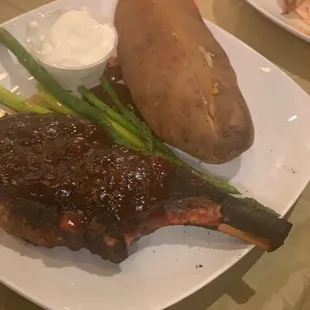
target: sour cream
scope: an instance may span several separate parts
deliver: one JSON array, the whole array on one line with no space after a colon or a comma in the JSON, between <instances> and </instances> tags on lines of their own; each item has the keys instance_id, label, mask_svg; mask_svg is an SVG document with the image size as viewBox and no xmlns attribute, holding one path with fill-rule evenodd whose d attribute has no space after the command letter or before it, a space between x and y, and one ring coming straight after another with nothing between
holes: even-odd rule
<instances>
[{"instance_id":1,"label":"sour cream","mask_svg":"<svg viewBox=\"0 0 310 310\"><path fill-rule=\"evenodd\" d=\"M36 53L42 61L52 66L67 68L77 68L91 65L99 62L107 56L114 47L116 39L115 30L107 23L100 23L86 11L82 10L69 10L57 18L50 28L40 31L41 35L39 36L40 44L37 46ZM34 23L32 26L35 27Z\"/></svg>"}]
</instances>

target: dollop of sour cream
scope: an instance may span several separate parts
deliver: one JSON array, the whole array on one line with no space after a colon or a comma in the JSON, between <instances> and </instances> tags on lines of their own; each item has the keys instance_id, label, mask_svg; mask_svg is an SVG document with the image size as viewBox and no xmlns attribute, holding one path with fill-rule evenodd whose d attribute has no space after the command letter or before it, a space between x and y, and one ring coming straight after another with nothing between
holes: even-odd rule
<instances>
[{"instance_id":1,"label":"dollop of sour cream","mask_svg":"<svg viewBox=\"0 0 310 310\"><path fill-rule=\"evenodd\" d=\"M116 38L115 30L107 23L100 23L90 15L87 11L81 10L70 10L61 15L53 24L53 25L42 34L39 39L41 43L36 51L39 57L46 63L50 65L59 67L72 68L91 65L98 62L106 57L110 53L114 46Z\"/></svg>"}]
</instances>

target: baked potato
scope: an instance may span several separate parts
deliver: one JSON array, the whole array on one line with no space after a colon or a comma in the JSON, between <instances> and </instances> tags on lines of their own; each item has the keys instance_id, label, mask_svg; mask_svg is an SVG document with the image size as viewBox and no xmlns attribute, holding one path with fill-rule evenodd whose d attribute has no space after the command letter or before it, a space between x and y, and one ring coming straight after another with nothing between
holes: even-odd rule
<instances>
[{"instance_id":1,"label":"baked potato","mask_svg":"<svg viewBox=\"0 0 310 310\"><path fill-rule=\"evenodd\" d=\"M115 23L119 36L118 55L124 79L129 88L137 108L145 120L156 134L169 144L207 163L217 164L229 161L237 157L252 145L254 137L254 129L250 113L246 103L238 87L236 75L225 52L207 27L193 1L189 0L119 0L115 17Z\"/></svg>"}]
</instances>

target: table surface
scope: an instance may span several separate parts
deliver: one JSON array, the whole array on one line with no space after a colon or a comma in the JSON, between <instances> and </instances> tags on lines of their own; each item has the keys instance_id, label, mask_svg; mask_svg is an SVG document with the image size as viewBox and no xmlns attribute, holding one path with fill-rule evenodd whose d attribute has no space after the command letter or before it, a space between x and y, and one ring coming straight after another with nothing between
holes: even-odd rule
<instances>
[{"instance_id":1,"label":"table surface","mask_svg":"<svg viewBox=\"0 0 310 310\"><path fill-rule=\"evenodd\" d=\"M310 188L309 184L298 201L290 218L294 225L293 229L284 247L271 254L263 254L260 250L256 249L222 276L195 294L168 309L171 310L221 310L225 309L234 310L310 310L310 245L307 234L310 230ZM253 9L243 0L197 0L198 4L204 17L215 23L240 39L277 65L293 78L296 82L310 94L310 68L309 63L310 45L297 38L273 24ZM50 0L0 0L0 23L48 2ZM0 284L0 310L40 310L40 308L19 296Z\"/></svg>"}]
</instances>

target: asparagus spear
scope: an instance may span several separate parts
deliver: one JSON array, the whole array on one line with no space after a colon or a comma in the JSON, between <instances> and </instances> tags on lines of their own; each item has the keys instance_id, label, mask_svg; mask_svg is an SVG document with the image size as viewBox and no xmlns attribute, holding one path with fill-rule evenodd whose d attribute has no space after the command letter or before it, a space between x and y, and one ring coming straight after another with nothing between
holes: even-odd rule
<instances>
[{"instance_id":1,"label":"asparagus spear","mask_svg":"<svg viewBox=\"0 0 310 310\"><path fill-rule=\"evenodd\" d=\"M103 75L101 79L101 84L104 89L110 97L115 106L123 115L126 119L128 119L127 115L133 115L133 120L131 121L135 124L138 134L142 132L143 132L143 128L147 127L149 129L154 148L155 153L158 153L163 155L167 157L172 160L177 158L171 150L165 146L163 142L157 137L153 134L147 125L121 102L117 94L114 90L108 79L108 78Z\"/></svg>"},{"instance_id":2,"label":"asparagus spear","mask_svg":"<svg viewBox=\"0 0 310 310\"><path fill-rule=\"evenodd\" d=\"M38 84L37 87L40 92L39 92L38 96L41 100L43 102L42 104L47 108L56 112L61 113L68 114L72 114L74 113L72 109L69 108L58 101L55 97L48 93L42 85Z\"/></svg>"},{"instance_id":3,"label":"asparagus spear","mask_svg":"<svg viewBox=\"0 0 310 310\"><path fill-rule=\"evenodd\" d=\"M141 151L141 152L148 153L148 151L143 141L138 137L133 134L125 128L115 121L107 116L103 115L99 109L97 113L101 114L101 116L105 118L111 128L118 134L121 139L117 138L118 140L115 141L116 143L121 144L130 148ZM122 143L116 142L118 141L123 141Z\"/></svg>"},{"instance_id":4,"label":"asparagus spear","mask_svg":"<svg viewBox=\"0 0 310 310\"><path fill-rule=\"evenodd\" d=\"M46 113L51 113L52 111L45 108L39 105L33 104L29 102L23 97L13 93L6 89L0 85L0 102L4 103L4 104L12 109L17 112L32 112L41 114ZM132 143L132 148L140 149L144 147L143 143L134 135L119 124L113 120L108 117L107 116L107 120L110 124L112 128L118 132L125 139ZM56 112L67 114L65 110L59 109L61 110ZM48 95L50 94L45 94Z\"/></svg>"},{"instance_id":5,"label":"asparagus spear","mask_svg":"<svg viewBox=\"0 0 310 310\"><path fill-rule=\"evenodd\" d=\"M36 80L46 88L46 90L58 100L76 112L94 121L99 125L103 127L114 142L129 147L133 147L138 149L145 150L145 146L143 142L128 131L126 136L122 135L126 129L122 128L122 132L117 131L118 125L110 119L108 119L103 115L99 109L92 107L62 88L58 83L27 51L7 30L0 26L0 42L4 45L16 56L19 61L32 75ZM130 138L131 140L126 140Z\"/></svg>"},{"instance_id":6,"label":"asparagus spear","mask_svg":"<svg viewBox=\"0 0 310 310\"><path fill-rule=\"evenodd\" d=\"M124 117L119 114L113 109L108 106L101 100L90 91L90 90L83 86L80 86L78 89L81 94L86 99L92 104L103 111L105 113L112 119L117 122L125 128L127 129L134 134L139 136L139 132L137 128L130 122L127 121Z\"/></svg>"},{"instance_id":7,"label":"asparagus spear","mask_svg":"<svg viewBox=\"0 0 310 310\"><path fill-rule=\"evenodd\" d=\"M165 157L176 164L180 165L189 169L196 175L213 184L216 186L221 188L230 194L241 194L235 187L228 183L224 181L203 173L193 168L176 156L155 134L152 134L152 138L154 147L154 152L152 152ZM127 107L121 102L117 94L105 76L103 76L101 80L101 84L104 89L108 94L112 100L115 106L121 111L129 111ZM142 126L148 126L144 122L139 119L139 122L135 123L136 127L135 131L139 133L142 129L138 126L144 125ZM135 115L136 119L138 117ZM97 98L97 100L101 100ZM96 97L95 95L92 96Z\"/></svg>"},{"instance_id":8,"label":"asparagus spear","mask_svg":"<svg viewBox=\"0 0 310 310\"><path fill-rule=\"evenodd\" d=\"M80 86L78 89L81 94L91 103L95 106L99 108L111 118L136 135L141 137L141 132L142 132L140 127L136 127L132 122L130 122L124 117L111 108L107 105L92 92L84 86ZM155 154L161 155L165 157L170 158L171 160L176 158L172 151L169 148L165 147L161 140L156 137L151 133L154 147L153 152ZM118 98L116 94L113 98ZM109 89L112 89L111 85ZM143 124L141 120L139 122Z\"/></svg>"},{"instance_id":9,"label":"asparagus spear","mask_svg":"<svg viewBox=\"0 0 310 310\"><path fill-rule=\"evenodd\" d=\"M226 182L204 174L194 169L181 160L167 147L164 144L159 138L152 134L153 144L154 146L153 153L163 156L172 161L176 164L187 167L195 174L201 177L205 180L210 182L219 187L222 188L232 194L238 194L239 192L231 185ZM109 116L109 117L117 122L130 131L134 134L139 136L140 132L139 127L135 127L132 123L130 123L124 118L115 111L108 106L88 89L83 86L79 87L79 92L94 105L99 108ZM101 85L104 85L106 92L112 94L113 92L112 100L118 100L117 106L123 105L114 91L110 83L108 83L106 78L102 79L107 81ZM139 123L142 123L141 119Z\"/></svg>"},{"instance_id":10,"label":"asparagus spear","mask_svg":"<svg viewBox=\"0 0 310 310\"><path fill-rule=\"evenodd\" d=\"M42 105L51 110L55 112L66 114L72 114L73 112L73 111L65 106L60 104L53 96L45 92L40 92L38 95L42 102Z\"/></svg>"},{"instance_id":11,"label":"asparagus spear","mask_svg":"<svg viewBox=\"0 0 310 310\"><path fill-rule=\"evenodd\" d=\"M46 113L50 113L51 111L39 105L34 105L29 102L23 97L19 95L13 93L0 85L0 102L12 109L19 112L27 112Z\"/></svg>"},{"instance_id":12,"label":"asparagus spear","mask_svg":"<svg viewBox=\"0 0 310 310\"><path fill-rule=\"evenodd\" d=\"M124 118L128 120L139 129L140 134L138 135L140 136L145 140L146 144L150 151L152 151L153 147L153 143L154 141L152 133L149 127L143 122L130 110L124 105L121 103L119 99L117 94L111 86L108 79L103 75L101 80L101 84L113 101L114 104L116 108Z\"/></svg>"}]
</instances>

